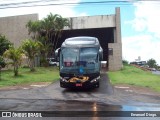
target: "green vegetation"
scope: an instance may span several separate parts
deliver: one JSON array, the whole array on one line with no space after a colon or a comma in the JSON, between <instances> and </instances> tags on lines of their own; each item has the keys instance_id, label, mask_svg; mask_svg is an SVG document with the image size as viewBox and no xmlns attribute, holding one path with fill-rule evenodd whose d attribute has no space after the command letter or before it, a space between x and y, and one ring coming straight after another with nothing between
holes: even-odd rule
<instances>
[{"instance_id":1,"label":"green vegetation","mask_svg":"<svg viewBox=\"0 0 160 120\"><path fill-rule=\"evenodd\" d=\"M0 87L9 86L24 84L28 84L36 82L53 82L57 80L58 80L59 76L58 69L57 67L48 67L46 68L42 67L38 67L35 72L30 72L30 68L20 68L19 71L19 76L14 76L12 70L1 71L3 72L1 74Z\"/></svg>"},{"instance_id":2,"label":"green vegetation","mask_svg":"<svg viewBox=\"0 0 160 120\"><path fill-rule=\"evenodd\" d=\"M126 60L122 60L122 62L124 65L128 65L130 63Z\"/></svg>"},{"instance_id":3,"label":"green vegetation","mask_svg":"<svg viewBox=\"0 0 160 120\"><path fill-rule=\"evenodd\" d=\"M22 58L23 56L21 48L10 47L9 49L5 51L3 55L4 57L12 60L13 61L9 64L12 64L14 68L14 76L18 76L18 70L21 64Z\"/></svg>"},{"instance_id":4,"label":"green vegetation","mask_svg":"<svg viewBox=\"0 0 160 120\"><path fill-rule=\"evenodd\" d=\"M0 56L2 56L4 52L8 49L9 49L10 45L12 45L10 41L3 35L0 34Z\"/></svg>"},{"instance_id":5,"label":"green vegetation","mask_svg":"<svg viewBox=\"0 0 160 120\"><path fill-rule=\"evenodd\" d=\"M29 34L32 35L33 40L41 42L43 46L41 50L40 51L40 65L43 66L48 66L46 58L51 55L52 55L53 51L55 51L56 50L59 38L61 38L64 27L69 27L69 20L65 18L64 19L61 15L55 14L50 13L47 17L41 20L35 21L31 21L30 19L26 25L26 26L28 29Z\"/></svg>"},{"instance_id":6,"label":"green vegetation","mask_svg":"<svg viewBox=\"0 0 160 120\"><path fill-rule=\"evenodd\" d=\"M6 65L6 64L3 57L1 55L0 58L0 69L5 67Z\"/></svg>"},{"instance_id":7,"label":"green vegetation","mask_svg":"<svg viewBox=\"0 0 160 120\"><path fill-rule=\"evenodd\" d=\"M10 41L3 35L0 34L0 67L4 68L6 65L5 61L3 57L3 53L7 50L8 50L11 45L12 45Z\"/></svg>"},{"instance_id":8,"label":"green vegetation","mask_svg":"<svg viewBox=\"0 0 160 120\"><path fill-rule=\"evenodd\" d=\"M151 68L157 68L158 65L157 64L156 60L155 60L152 58L147 61L147 65Z\"/></svg>"},{"instance_id":9,"label":"green vegetation","mask_svg":"<svg viewBox=\"0 0 160 120\"><path fill-rule=\"evenodd\" d=\"M56 48L58 41L59 38L61 37L62 33L64 27L69 27L69 20L57 14L53 15L51 12L47 17L42 20L32 21L30 19L26 25L27 28L29 33L32 37L32 39L26 39L19 48L17 48L4 36L0 34L0 68L2 67L4 68L6 64L8 64L6 65L12 64L14 68L13 73L14 71L14 77L10 77L11 73L10 71L1 72L3 73L2 77L4 77L0 82L0 86L11 85L19 84L33 81L45 81L45 78L50 77L50 75L49 76L47 75L48 71L43 77L42 75L44 74L40 74L36 76L35 72L35 56L41 57L40 58L40 65L47 66L48 66L48 62L46 58L49 56L51 56ZM21 66L21 62L24 57L28 57L28 66L30 67L30 71L34 72L35 73L23 73L24 69L21 69L19 74L19 67ZM10 63L4 63L7 62L3 59L6 58L7 60L11 60L8 62ZM43 70L45 71L49 70L47 68ZM52 77L48 79L54 78L54 76L51 76ZM51 41L53 41L52 43L51 45Z\"/></svg>"},{"instance_id":10,"label":"green vegetation","mask_svg":"<svg viewBox=\"0 0 160 120\"><path fill-rule=\"evenodd\" d=\"M30 39L25 39L27 40L23 41L22 48L24 53L28 58L29 62L27 63L29 63L30 71L35 71L35 64L34 66L35 60L35 56L38 55L39 51L40 51L41 43L37 41L34 41Z\"/></svg>"},{"instance_id":11,"label":"green vegetation","mask_svg":"<svg viewBox=\"0 0 160 120\"><path fill-rule=\"evenodd\" d=\"M108 72L109 77L113 85L114 84L126 84L139 86L146 87L153 89L160 92L160 77L159 75L155 75L150 72L147 72L137 68L133 66L128 65L124 65L124 68L122 70L114 72Z\"/></svg>"}]
</instances>

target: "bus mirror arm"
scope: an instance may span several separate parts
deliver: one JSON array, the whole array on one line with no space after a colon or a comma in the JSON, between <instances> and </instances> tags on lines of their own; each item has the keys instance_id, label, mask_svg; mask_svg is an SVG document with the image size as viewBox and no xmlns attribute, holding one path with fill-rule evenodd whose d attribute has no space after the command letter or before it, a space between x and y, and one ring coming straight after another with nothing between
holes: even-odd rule
<instances>
[{"instance_id":1,"label":"bus mirror arm","mask_svg":"<svg viewBox=\"0 0 160 120\"><path fill-rule=\"evenodd\" d=\"M99 50L99 60L102 61L103 59L103 49L101 47Z\"/></svg>"},{"instance_id":2,"label":"bus mirror arm","mask_svg":"<svg viewBox=\"0 0 160 120\"><path fill-rule=\"evenodd\" d=\"M55 57L56 61L59 61L59 58L61 49L59 48L55 50Z\"/></svg>"}]
</instances>

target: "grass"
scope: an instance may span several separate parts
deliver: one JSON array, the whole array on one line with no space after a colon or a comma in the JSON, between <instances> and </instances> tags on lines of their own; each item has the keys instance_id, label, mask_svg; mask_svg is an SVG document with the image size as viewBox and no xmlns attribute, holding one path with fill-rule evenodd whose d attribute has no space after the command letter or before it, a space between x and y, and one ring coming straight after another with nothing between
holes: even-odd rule
<instances>
[{"instance_id":1,"label":"grass","mask_svg":"<svg viewBox=\"0 0 160 120\"><path fill-rule=\"evenodd\" d=\"M139 86L143 87L147 87L159 92L160 92L160 77L159 75L155 75L150 72L147 72L137 68L133 66L128 65L124 65L124 68L122 70L113 72L108 72L109 77L112 83L112 84L116 85L114 84L126 84Z\"/></svg>"},{"instance_id":2,"label":"grass","mask_svg":"<svg viewBox=\"0 0 160 120\"><path fill-rule=\"evenodd\" d=\"M20 68L19 71L19 76L15 77L13 74L13 71L11 70L2 71L1 75L0 86L0 87L9 86L24 84L28 84L36 82L53 82L57 80L58 80L59 76L58 68L54 67L48 67L46 68L42 67L38 67L35 72L30 72L30 69L28 68Z\"/></svg>"}]
</instances>

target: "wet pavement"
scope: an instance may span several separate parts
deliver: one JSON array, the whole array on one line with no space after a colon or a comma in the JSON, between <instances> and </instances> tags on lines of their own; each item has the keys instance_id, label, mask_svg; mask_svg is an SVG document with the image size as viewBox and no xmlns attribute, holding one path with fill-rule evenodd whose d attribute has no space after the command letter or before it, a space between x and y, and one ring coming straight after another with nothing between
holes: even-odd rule
<instances>
[{"instance_id":1,"label":"wet pavement","mask_svg":"<svg viewBox=\"0 0 160 120\"><path fill-rule=\"evenodd\" d=\"M160 75L160 71L152 71L152 74Z\"/></svg>"},{"instance_id":2,"label":"wet pavement","mask_svg":"<svg viewBox=\"0 0 160 120\"><path fill-rule=\"evenodd\" d=\"M79 111L88 111L92 112L99 111L105 112L112 111L160 111L160 96L157 92L157 94L145 94L145 92L136 92L132 90L128 89L128 87L117 87L119 86L113 87L111 84L106 74L102 73L101 75L100 88L87 90L77 89L78 90L72 89L68 89L60 88L59 83L59 81L53 83L48 86L39 88L37 87L29 89L25 88L26 89L10 90L0 90L0 110L3 111L68 111L72 112ZM127 118L129 117L106 117L102 116L92 117L88 117L83 115L79 117L81 118L93 120L109 120L107 119L116 120L131 120L135 117ZM55 117L56 120L71 120L78 119L77 117L75 118L67 117L61 116L63 117ZM150 118L144 117L149 120L152 118ZM35 119L37 118L33 118L31 119ZM44 118L40 118L38 119L42 119ZM48 118L46 119L50 119L52 118ZM145 118L141 118L139 119L143 119Z\"/></svg>"}]
</instances>

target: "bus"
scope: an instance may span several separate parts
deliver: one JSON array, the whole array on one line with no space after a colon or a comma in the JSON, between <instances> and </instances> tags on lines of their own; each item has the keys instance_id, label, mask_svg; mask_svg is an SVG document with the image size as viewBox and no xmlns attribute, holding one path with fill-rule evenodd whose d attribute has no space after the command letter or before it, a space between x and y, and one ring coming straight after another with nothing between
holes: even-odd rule
<instances>
[{"instance_id":1,"label":"bus","mask_svg":"<svg viewBox=\"0 0 160 120\"><path fill-rule=\"evenodd\" d=\"M56 58L59 60L59 65L60 83L60 87L65 88L83 88L98 88L99 86L100 76L101 62L103 58L103 50L100 45L98 38L94 37L86 36L81 36L77 37L74 37L68 38L62 43L61 47L56 50L55 53Z\"/></svg>"}]
</instances>

